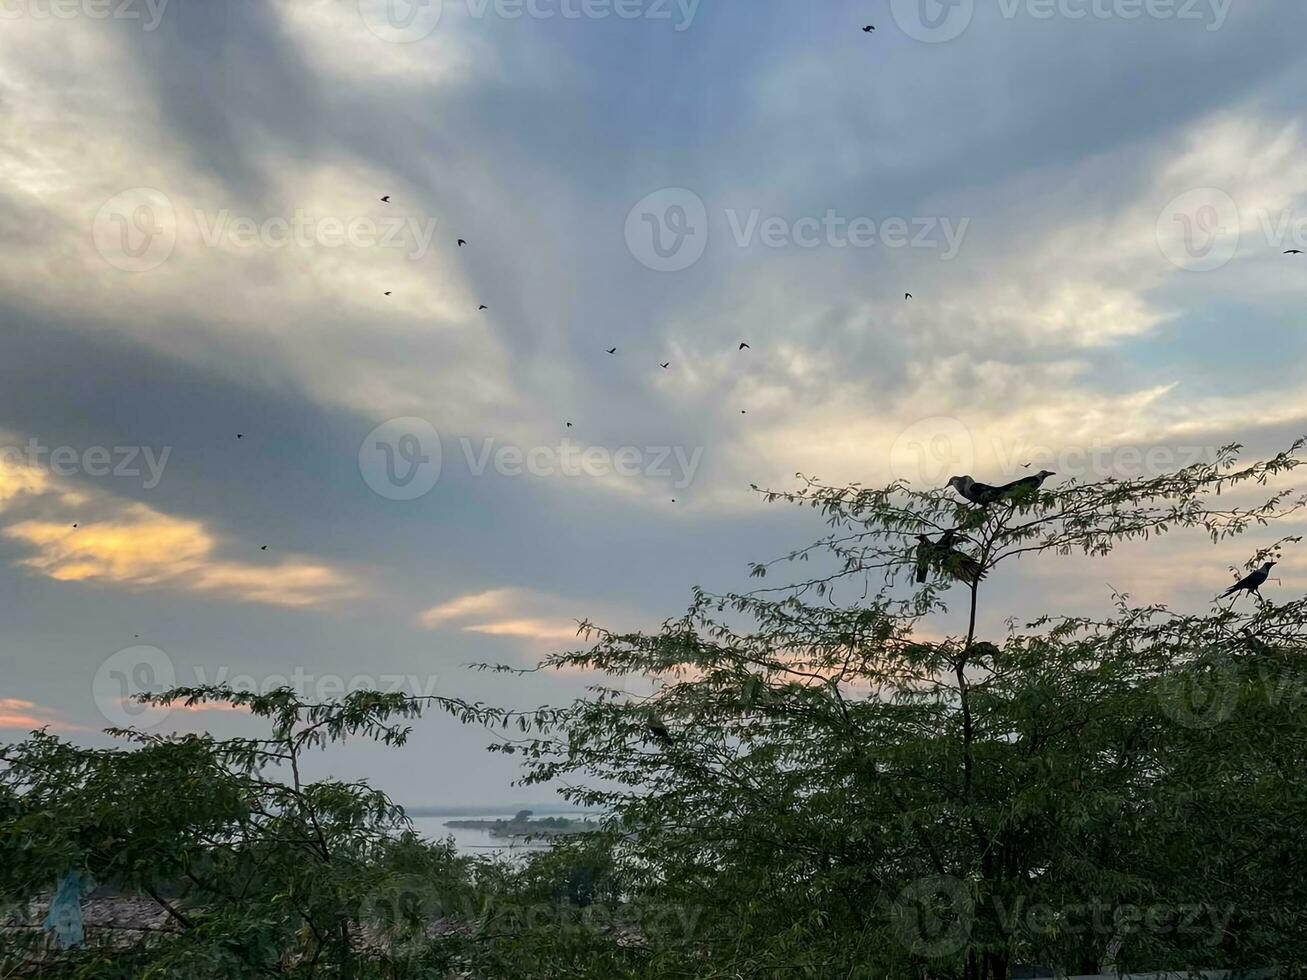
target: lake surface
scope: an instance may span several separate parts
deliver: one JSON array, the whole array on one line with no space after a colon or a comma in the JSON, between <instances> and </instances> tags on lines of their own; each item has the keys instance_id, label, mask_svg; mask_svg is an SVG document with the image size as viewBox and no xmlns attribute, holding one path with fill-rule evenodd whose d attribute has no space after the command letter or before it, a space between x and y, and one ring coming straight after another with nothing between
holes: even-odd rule
<instances>
[{"instance_id":1,"label":"lake surface","mask_svg":"<svg viewBox=\"0 0 1307 980\"><path fill-rule=\"evenodd\" d=\"M426 838L438 841L451 838L458 852L465 855L495 856L511 860L539 851L546 850L552 845L547 839L525 840L493 837L488 829L453 828L445 826L448 821L497 820L511 819L518 811L508 809L478 813L460 811L440 814L429 811L423 816L411 816L416 832ZM532 809L532 819L555 817L578 819L588 816L594 819L598 814L572 809Z\"/></svg>"}]
</instances>

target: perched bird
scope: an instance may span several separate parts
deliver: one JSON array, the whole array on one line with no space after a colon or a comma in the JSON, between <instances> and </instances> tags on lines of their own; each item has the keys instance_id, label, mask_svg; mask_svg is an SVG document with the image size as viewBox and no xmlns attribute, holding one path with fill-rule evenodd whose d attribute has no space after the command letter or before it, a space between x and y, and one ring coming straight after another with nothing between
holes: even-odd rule
<instances>
[{"instance_id":1,"label":"perched bird","mask_svg":"<svg viewBox=\"0 0 1307 980\"><path fill-rule=\"evenodd\" d=\"M456 240L459 248L463 247L467 244L465 240L460 238Z\"/></svg>"},{"instance_id":2,"label":"perched bird","mask_svg":"<svg viewBox=\"0 0 1307 980\"><path fill-rule=\"evenodd\" d=\"M870 33L875 31L877 29L871 25L867 25L862 28L864 33Z\"/></svg>"},{"instance_id":3,"label":"perched bird","mask_svg":"<svg viewBox=\"0 0 1307 980\"><path fill-rule=\"evenodd\" d=\"M664 745L671 745L673 740L671 735L665 724L659 716L651 708L649 715L647 726L650 733L657 741Z\"/></svg>"},{"instance_id":4,"label":"perched bird","mask_svg":"<svg viewBox=\"0 0 1307 980\"><path fill-rule=\"evenodd\" d=\"M745 342L741 342L739 346L738 350L742 351L747 349L751 349L750 345Z\"/></svg>"},{"instance_id":5,"label":"perched bird","mask_svg":"<svg viewBox=\"0 0 1307 980\"><path fill-rule=\"evenodd\" d=\"M1046 470L1042 470L1038 473L997 487L985 484L978 483L968 475L952 477L948 482L948 486L954 489L967 500L981 506L985 506L1009 496L1039 489L1047 478L1057 474Z\"/></svg>"},{"instance_id":6,"label":"perched bird","mask_svg":"<svg viewBox=\"0 0 1307 980\"><path fill-rule=\"evenodd\" d=\"M916 579L919 584L926 582L930 566L935 565L948 575L968 583L975 583L985 576L983 569L978 561L953 547L956 536L956 529L950 529L942 534L938 541L932 542L928 536L923 534L917 536L918 545L916 551Z\"/></svg>"},{"instance_id":7,"label":"perched bird","mask_svg":"<svg viewBox=\"0 0 1307 980\"><path fill-rule=\"evenodd\" d=\"M380 198L380 202L388 204L392 201L390 195L385 195Z\"/></svg>"},{"instance_id":8,"label":"perched bird","mask_svg":"<svg viewBox=\"0 0 1307 980\"><path fill-rule=\"evenodd\" d=\"M613 348L605 350L610 355L615 355L618 349L617 346Z\"/></svg>"},{"instance_id":9,"label":"perched bird","mask_svg":"<svg viewBox=\"0 0 1307 980\"><path fill-rule=\"evenodd\" d=\"M1277 562L1267 562L1260 568L1251 573L1221 594L1220 598L1224 598L1241 591L1245 591L1257 594L1261 599L1259 589L1268 579L1271 569Z\"/></svg>"}]
</instances>

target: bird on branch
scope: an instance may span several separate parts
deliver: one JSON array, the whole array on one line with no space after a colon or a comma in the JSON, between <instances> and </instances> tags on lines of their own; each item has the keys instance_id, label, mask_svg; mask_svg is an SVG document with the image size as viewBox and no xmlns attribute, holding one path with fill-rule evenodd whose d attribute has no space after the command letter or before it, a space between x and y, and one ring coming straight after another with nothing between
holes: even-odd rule
<instances>
[{"instance_id":1,"label":"bird on branch","mask_svg":"<svg viewBox=\"0 0 1307 980\"><path fill-rule=\"evenodd\" d=\"M957 537L956 529L950 529L942 534L938 541L932 541L926 534L917 535L918 546L916 552L916 580L919 585L926 582L930 568L934 565L946 574L969 584L973 584L983 578L985 573L980 563L975 559L956 549L953 545Z\"/></svg>"},{"instance_id":2,"label":"bird on branch","mask_svg":"<svg viewBox=\"0 0 1307 980\"><path fill-rule=\"evenodd\" d=\"M970 502L984 506L1009 497L1018 496L1038 490L1049 477L1055 475L1053 471L1042 470L1038 473L1000 486L978 483L969 475L951 477L947 484Z\"/></svg>"},{"instance_id":3,"label":"bird on branch","mask_svg":"<svg viewBox=\"0 0 1307 980\"><path fill-rule=\"evenodd\" d=\"M1260 600L1261 596L1259 589L1268 579L1271 568L1275 566L1277 562L1267 562L1260 568L1246 576L1221 594L1218 598L1225 598L1240 592L1245 591L1256 594Z\"/></svg>"}]
</instances>

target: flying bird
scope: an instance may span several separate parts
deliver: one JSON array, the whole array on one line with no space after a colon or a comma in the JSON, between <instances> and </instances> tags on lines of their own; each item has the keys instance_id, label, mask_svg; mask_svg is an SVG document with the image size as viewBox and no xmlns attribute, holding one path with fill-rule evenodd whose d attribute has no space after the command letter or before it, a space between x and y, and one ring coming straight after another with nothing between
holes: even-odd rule
<instances>
[{"instance_id":1,"label":"flying bird","mask_svg":"<svg viewBox=\"0 0 1307 980\"><path fill-rule=\"evenodd\" d=\"M72 528L76 529L79 525L77 523L73 523L75 524L72 524Z\"/></svg>"},{"instance_id":2,"label":"flying bird","mask_svg":"<svg viewBox=\"0 0 1307 980\"><path fill-rule=\"evenodd\" d=\"M383 295L388 297L392 295L392 291L385 291Z\"/></svg>"},{"instance_id":3,"label":"flying bird","mask_svg":"<svg viewBox=\"0 0 1307 980\"><path fill-rule=\"evenodd\" d=\"M751 349L750 345L745 342L741 342L739 346L738 350L742 351L747 349Z\"/></svg>"},{"instance_id":4,"label":"flying bird","mask_svg":"<svg viewBox=\"0 0 1307 980\"><path fill-rule=\"evenodd\" d=\"M1006 497L1040 489L1047 478L1057 474L1043 469L1039 473L999 486L994 486L978 483L968 475L953 477L948 481L948 485L969 501L984 507Z\"/></svg>"},{"instance_id":5,"label":"flying bird","mask_svg":"<svg viewBox=\"0 0 1307 980\"><path fill-rule=\"evenodd\" d=\"M1283 254L1288 255L1298 255L1303 254L1302 250L1296 249L1290 249Z\"/></svg>"},{"instance_id":6,"label":"flying bird","mask_svg":"<svg viewBox=\"0 0 1307 980\"><path fill-rule=\"evenodd\" d=\"M380 202L388 204L392 201L390 195L385 195L380 198Z\"/></svg>"},{"instance_id":7,"label":"flying bird","mask_svg":"<svg viewBox=\"0 0 1307 980\"><path fill-rule=\"evenodd\" d=\"M660 363L660 367L663 369L668 369L670 366L670 362L665 362L667 363Z\"/></svg>"},{"instance_id":8,"label":"flying bird","mask_svg":"<svg viewBox=\"0 0 1307 980\"><path fill-rule=\"evenodd\" d=\"M606 353L610 355L615 355L618 349L619 348L615 347L610 349L606 349Z\"/></svg>"},{"instance_id":9,"label":"flying bird","mask_svg":"<svg viewBox=\"0 0 1307 980\"><path fill-rule=\"evenodd\" d=\"M863 32L868 33L874 32L877 29L871 25L867 25L862 28Z\"/></svg>"},{"instance_id":10,"label":"flying bird","mask_svg":"<svg viewBox=\"0 0 1307 980\"><path fill-rule=\"evenodd\" d=\"M913 296L914 295L909 292L905 292L905 301L910 300L914 298Z\"/></svg>"},{"instance_id":11,"label":"flying bird","mask_svg":"<svg viewBox=\"0 0 1307 980\"><path fill-rule=\"evenodd\" d=\"M460 238L456 240L459 248L463 247L467 244L465 240Z\"/></svg>"},{"instance_id":12,"label":"flying bird","mask_svg":"<svg viewBox=\"0 0 1307 980\"><path fill-rule=\"evenodd\" d=\"M265 551L269 550L267 545L263 545L260 549L261 551Z\"/></svg>"},{"instance_id":13,"label":"flying bird","mask_svg":"<svg viewBox=\"0 0 1307 980\"><path fill-rule=\"evenodd\" d=\"M484 305L480 305L478 309L480 310L478 311L484 311L488 310L488 306Z\"/></svg>"},{"instance_id":14,"label":"flying bird","mask_svg":"<svg viewBox=\"0 0 1307 980\"><path fill-rule=\"evenodd\" d=\"M569 422L566 423L566 428L570 429L573 428L573 423L569 421Z\"/></svg>"},{"instance_id":15,"label":"flying bird","mask_svg":"<svg viewBox=\"0 0 1307 980\"><path fill-rule=\"evenodd\" d=\"M236 437L238 440L243 438L243 434L237 432Z\"/></svg>"},{"instance_id":16,"label":"flying bird","mask_svg":"<svg viewBox=\"0 0 1307 980\"><path fill-rule=\"evenodd\" d=\"M1218 598L1225 598L1241 591L1245 591L1257 594L1261 598L1259 588L1267 581L1272 567L1278 563L1275 562L1267 562L1260 568L1251 573L1221 594Z\"/></svg>"}]
</instances>

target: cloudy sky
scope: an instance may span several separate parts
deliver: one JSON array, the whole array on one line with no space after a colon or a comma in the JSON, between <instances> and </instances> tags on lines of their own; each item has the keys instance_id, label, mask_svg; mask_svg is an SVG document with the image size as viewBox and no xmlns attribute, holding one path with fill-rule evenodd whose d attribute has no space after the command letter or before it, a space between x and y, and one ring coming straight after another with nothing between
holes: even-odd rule
<instances>
[{"instance_id":1,"label":"cloudy sky","mask_svg":"<svg viewBox=\"0 0 1307 980\"><path fill-rule=\"evenodd\" d=\"M525 665L568 644L581 617L622 628L652 626L684 609L690 586L742 587L749 560L771 558L822 533L813 515L759 503L748 485L792 486L796 470L834 481L940 483L955 471L997 481L1032 461L1067 477L1127 476L1189 462L1232 440L1272 450L1307 428L1307 257L1282 254L1307 245L1307 6L1287 0L752 0L429 0L0 0L0 740L41 724L95 744L111 722L236 733L247 720L217 711L135 719L123 713L121 690L160 681L293 682L315 695L360 682L522 706L570 700L588 678L497 678L464 669L481 660ZM1039 609L1105 609L1111 585L1183 608L1204 604L1254 548L1181 539L1105 562L1024 562L992 585L990 623ZM544 800L543 790L513 788L511 761L482 751L489 735L433 716L401 753L351 746L322 764L337 776L366 777L411 804ZM1279 587L1307 571L1289 555Z\"/></svg>"}]
</instances>

